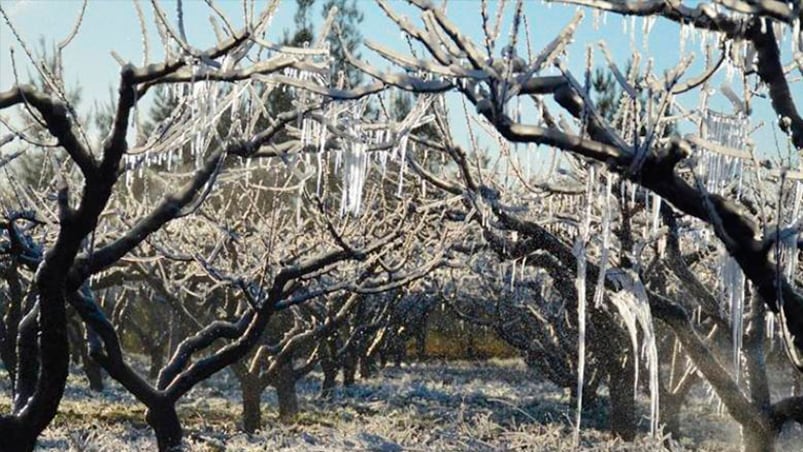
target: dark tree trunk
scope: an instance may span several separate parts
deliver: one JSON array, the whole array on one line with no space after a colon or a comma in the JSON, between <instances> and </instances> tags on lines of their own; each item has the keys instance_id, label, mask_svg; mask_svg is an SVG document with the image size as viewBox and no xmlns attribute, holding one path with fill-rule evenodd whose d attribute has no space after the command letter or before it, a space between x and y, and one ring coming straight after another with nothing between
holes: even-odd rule
<instances>
[{"instance_id":1,"label":"dark tree trunk","mask_svg":"<svg viewBox=\"0 0 803 452\"><path fill-rule=\"evenodd\" d=\"M298 400L295 386L296 380L291 364L287 363L279 368L273 383L274 388L276 389L279 407L279 420L284 423L288 423L293 422L299 410L298 404Z\"/></svg>"},{"instance_id":2,"label":"dark tree trunk","mask_svg":"<svg viewBox=\"0 0 803 452\"><path fill-rule=\"evenodd\" d=\"M15 386L14 403L14 411L21 410L27 401L33 394L36 384L39 367L39 345L37 337L38 331L37 319L38 309L35 309L27 314L20 323L17 344L17 378Z\"/></svg>"},{"instance_id":3,"label":"dark tree trunk","mask_svg":"<svg viewBox=\"0 0 803 452\"><path fill-rule=\"evenodd\" d=\"M776 437L774 432L767 432L750 429L749 427L743 426L741 427L742 439L742 450L745 452L775 452L775 443Z\"/></svg>"},{"instance_id":4,"label":"dark tree trunk","mask_svg":"<svg viewBox=\"0 0 803 452\"><path fill-rule=\"evenodd\" d=\"M15 266L9 268L4 276L9 290L8 304L6 314L3 319L4 334L0 343L0 356L9 375L12 391L13 394L15 391L17 364L17 348L18 330L22 317L23 312L22 308L23 296L22 288L17 271Z\"/></svg>"},{"instance_id":5,"label":"dark tree trunk","mask_svg":"<svg viewBox=\"0 0 803 452\"><path fill-rule=\"evenodd\" d=\"M101 392L104 388L104 377L102 368L95 360L90 357L85 346L81 354L82 362L82 366L90 387L91 391Z\"/></svg>"},{"instance_id":6,"label":"dark tree trunk","mask_svg":"<svg viewBox=\"0 0 803 452\"><path fill-rule=\"evenodd\" d=\"M159 451L164 452L180 450L182 442L183 431L173 403L168 401L164 401L157 404L151 404L146 411L146 421L155 432Z\"/></svg>"},{"instance_id":7,"label":"dark tree trunk","mask_svg":"<svg viewBox=\"0 0 803 452\"><path fill-rule=\"evenodd\" d=\"M627 441L633 440L636 435L636 418L635 413L636 409L634 384L635 374L634 361L629 350L616 357L611 357L606 360L607 371L609 378L611 433Z\"/></svg>"},{"instance_id":8,"label":"dark tree trunk","mask_svg":"<svg viewBox=\"0 0 803 452\"><path fill-rule=\"evenodd\" d=\"M261 427L261 395L263 388L260 384L257 377L249 375L244 375L241 379L242 403L242 414L243 430L248 433L253 433Z\"/></svg>"},{"instance_id":9,"label":"dark tree trunk","mask_svg":"<svg viewBox=\"0 0 803 452\"><path fill-rule=\"evenodd\" d=\"M321 397L325 399L330 399L336 386L336 378L338 370L338 366L336 361L337 347L336 341L330 338L325 340L323 345L324 351L322 358L320 362L322 371L324 376L321 389Z\"/></svg>"},{"instance_id":10,"label":"dark tree trunk","mask_svg":"<svg viewBox=\"0 0 803 452\"><path fill-rule=\"evenodd\" d=\"M85 337L83 341L79 344L80 348L80 356L83 369L88 381L91 390L98 392L103 391L104 387L104 376L102 368L89 354L88 343L88 339ZM85 329L87 327L81 326Z\"/></svg>"},{"instance_id":11,"label":"dark tree trunk","mask_svg":"<svg viewBox=\"0 0 803 452\"><path fill-rule=\"evenodd\" d=\"M373 358L364 352L360 353L358 362L359 364L359 374L362 379L366 379L372 376L376 370L376 365Z\"/></svg>"},{"instance_id":12,"label":"dark tree trunk","mask_svg":"<svg viewBox=\"0 0 803 452\"><path fill-rule=\"evenodd\" d=\"M680 414L683 401L683 398L673 394L663 393L660 402L660 421L664 426L663 430L665 434L670 434L672 439L677 440L680 438Z\"/></svg>"},{"instance_id":13,"label":"dark tree trunk","mask_svg":"<svg viewBox=\"0 0 803 452\"><path fill-rule=\"evenodd\" d=\"M7 452L29 452L34 450L37 436L14 418L5 417L0 420L0 451Z\"/></svg>"},{"instance_id":14,"label":"dark tree trunk","mask_svg":"<svg viewBox=\"0 0 803 452\"><path fill-rule=\"evenodd\" d=\"M422 361L426 359L426 342L428 330L428 326L426 321L424 321L423 325L421 325L417 332L415 336L416 340L416 361Z\"/></svg>"},{"instance_id":15,"label":"dark tree trunk","mask_svg":"<svg viewBox=\"0 0 803 452\"><path fill-rule=\"evenodd\" d=\"M15 406L19 406L22 410L15 410L14 423L0 423L0 437L13 439L20 447L13 446L11 450L30 450L35 443L37 438L55 416L64 391L69 369L69 351L66 320L66 301L63 296L63 290L51 284L50 273L47 262L40 269L37 279L37 285L40 289L39 294L39 309L31 311L35 315L38 311L38 329L39 339L38 347L34 346L37 353L25 361L38 362L38 371L35 376L35 386L29 397L15 399ZM36 333L37 329L34 322L32 330ZM24 355L19 355L21 366ZM37 342L34 338L33 345Z\"/></svg>"},{"instance_id":16,"label":"dark tree trunk","mask_svg":"<svg viewBox=\"0 0 803 452\"><path fill-rule=\"evenodd\" d=\"M343 362L343 385L347 387L352 385L355 383L357 368L357 350L352 349L347 352L344 357Z\"/></svg>"},{"instance_id":17,"label":"dark tree trunk","mask_svg":"<svg viewBox=\"0 0 803 452\"><path fill-rule=\"evenodd\" d=\"M336 386L337 366L329 366L323 367L322 365L324 377L321 389L321 398L326 399L330 399L334 392Z\"/></svg>"},{"instance_id":18,"label":"dark tree trunk","mask_svg":"<svg viewBox=\"0 0 803 452\"><path fill-rule=\"evenodd\" d=\"M157 379L160 371L164 365L164 355L162 352L161 348L157 346L149 349L150 363L148 374L150 380L153 381Z\"/></svg>"}]
</instances>

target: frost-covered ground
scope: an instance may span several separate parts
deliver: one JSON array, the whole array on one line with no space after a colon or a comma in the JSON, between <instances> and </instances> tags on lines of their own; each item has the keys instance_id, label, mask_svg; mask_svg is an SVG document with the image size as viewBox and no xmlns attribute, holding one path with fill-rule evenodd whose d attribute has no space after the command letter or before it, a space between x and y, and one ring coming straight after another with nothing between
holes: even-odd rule
<instances>
[{"instance_id":1,"label":"frost-covered ground","mask_svg":"<svg viewBox=\"0 0 803 452\"><path fill-rule=\"evenodd\" d=\"M559 451L573 448L571 422L572 410L568 396L563 390L545 382L517 360L482 362L419 363L384 369L372 379L360 381L351 388L339 389L332 400L324 402L316 397L321 379L313 374L299 384L302 412L296 424L287 426L276 423L275 395L270 389L264 393L263 430L252 436L238 431L240 397L235 380L227 373L189 394L179 411L186 428L188 449L200 451L293 450L302 451L367 450L387 452L407 450L518 450ZM155 449L155 441L143 418L144 408L113 383L101 396L90 392L77 375L72 380L59 415L40 440L40 450L111 451L117 452ZM682 426L685 434L676 448L680 450L738 450L738 428L726 415L719 415L702 390L698 391L691 405L685 408ZM581 436L581 450L657 450L660 443L647 437L648 420L643 418L644 436L634 443L623 443L604 433L606 414L602 408L588 410L584 417L586 425ZM792 450L803 441L800 428L785 433L782 449ZM0 399L0 405L7 407L8 399ZM646 400L643 415L647 414Z\"/></svg>"}]
</instances>

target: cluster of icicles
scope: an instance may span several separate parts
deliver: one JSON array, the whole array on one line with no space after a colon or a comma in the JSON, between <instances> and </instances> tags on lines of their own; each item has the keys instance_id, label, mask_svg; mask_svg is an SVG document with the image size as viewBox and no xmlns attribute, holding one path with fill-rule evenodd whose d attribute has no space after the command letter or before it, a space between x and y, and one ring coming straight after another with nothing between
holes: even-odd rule
<instances>
[{"instance_id":1,"label":"cluster of icicles","mask_svg":"<svg viewBox=\"0 0 803 452\"><path fill-rule=\"evenodd\" d=\"M724 63L728 82L737 74L751 69L755 61L756 50L746 41L733 41L729 39L723 39L721 33L697 28L688 22L681 22L679 33L679 55L685 55L689 45L699 44L701 53L706 54L707 50L719 47L721 42L728 57ZM762 18L762 32L766 32L771 26L775 37L780 40L781 45L788 45L792 55L803 53L803 34L801 34L801 19L799 18L788 24L778 21L770 21ZM620 17L623 35L628 35L633 47L637 37L641 36L643 48L648 48L651 32L654 28L657 18L651 15L640 17L633 15ZM705 7L712 8L714 13L725 15L736 21L747 23L750 15L737 12L713 2ZM608 24L608 13L594 8L593 17L593 25L595 29ZM692 4L687 6L696 6Z\"/></svg>"},{"instance_id":2,"label":"cluster of icicles","mask_svg":"<svg viewBox=\"0 0 803 452\"><path fill-rule=\"evenodd\" d=\"M578 299L578 363L576 436L579 432L585 371L587 296L593 289L593 302L598 308L604 299L604 280L614 281L620 290L610 294L609 299L620 315L629 334L636 359L644 358L649 374L651 432L659 433L658 359L653 322L646 290L636 273L611 267L609 260L609 249L611 245L612 213L616 210L611 200L612 176L603 169L591 166L586 175L586 192L584 197L572 196L549 196L544 199L544 207L551 219L559 212L582 212L580 224L575 226L561 220L548 226L559 235L575 235L574 251L578 271L575 282ZM769 172L752 164L747 151L748 142L745 130L749 129L746 117L738 114L728 115L706 110L703 116L702 145L695 150L695 175L708 193L741 198L744 188L751 185L769 196L777 192L777 185L768 184L772 179ZM739 265L726 251L709 227L699 222L692 222L691 227L682 229L684 253L716 247L720 254L717 271L718 291L722 312L730 319L732 342L732 366L735 379L739 379L743 337L747 280ZM786 180L781 229L785 232L780 241L779 268L792 284L800 255L796 247L802 222L801 216L803 205L803 180ZM661 231L660 213L662 201L660 197L628 182L621 183L621 197L634 205L638 197L643 196L649 216L640 235L645 239L641 246L657 243L656 250L662 258L665 246L665 231ZM586 273L588 256L587 247L592 243L598 254L600 275L590 289ZM598 211L600 216L599 235L592 234L590 220ZM554 180L556 164L552 162L546 172L538 177L544 180ZM767 335L775 335L773 315L767 315ZM514 264L510 284L512 289L516 273ZM706 142L712 144L711 149L705 147ZM517 273L523 277L523 269Z\"/></svg>"},{"instance_id":3,"label":"cluster of icicles","mask_svg":"<svg viewBox=\"0 0 803 452\"><path fill-rule=\"evenodd\" d=\"M396 162L399 168L398 191L400 196L403 189L408 148L416 146L409 139L409 133L434 119L427 112L437 97L432 95L421 95L404 119L376 124L366 122L364 114L368 101L346 101L330 104L316 120L306 115L295 124L299 130L300 152L282 156L282 160L300 180L315 176L317 193L321 194L324 175L332 162L335 172L341 175L341 214L359 214L363 203L363 190L371 168L376 166L384 178L388 162ZM167 85L168 99L178 99L178 103L168 118L161 122L138 149L143 151L129 153L124 158L126 186L130 187L133 179L142 177L149 167L157 165L170 171L186 164L188 156L196 169L200 168L212 148L225 146L231 137L247 137L260 131L243 127L248 115L240 112L241 107L249 111L265 111L257 103L266 101L267 95L255 91L252 82L243 83L228 90L221 89L221 84L208 81L197 81L185 86ZM326 87L326 80L318 75L294 69L283 69L283 76L298 79L302 84L311 83ZM284 85L267 87L287 91L296 98L298 104L308 104L314 94ZM220 136L216 129L225 111L233 111L229 137ZM248 178L252 159L246 157L244 166ZM305 172L299 172L297 163L303 159ZM139 130L135 120L132 134L137 137ZM339 144L332 148L333 139Z\"/></svg>"},{"instance_id":4,"label":"cluster of icicles","mask_svg":"<svg viewBox=\"0 0 803 452\"><path fill-rule=\"evenodd\" d=\"M409 142L409 133L432 120L432 116L426 113L436 96L420 96L416 104L400 123L385 127L367 127L362 118L365 104L360 102L334 113L335 122L343 129L349 140L341 140L342 149L332 151L335 171L342 175L341 214L359 214L363 201L363 190L368 177L372 158L384 179L389 161L397 162L399 167L397 193L400 197L403 191L408 147L414 148L415 144ZM310 121L310 126L322 129L319 135L321 152L316 153L319 178L317 188L320 194L320 175L327 164L330 153L323 152L326 132L316 123ZM307 154L306 159L312 158Z\"/></svg>"}]
</instances>

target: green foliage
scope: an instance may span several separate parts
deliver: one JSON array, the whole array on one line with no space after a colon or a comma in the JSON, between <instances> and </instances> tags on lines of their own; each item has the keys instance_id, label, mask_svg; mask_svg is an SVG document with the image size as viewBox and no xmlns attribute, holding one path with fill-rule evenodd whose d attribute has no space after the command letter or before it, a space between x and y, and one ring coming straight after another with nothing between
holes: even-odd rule
<instances>
[{"instance_id":1,"label":"green foliage","mask_svg":"<svg viewBox=\"0 0 803 452\"><path fill-rule=\"evenodd\" d=\"M622 94L616 83L612 74L608 71L597 67L592 78L592 86L593 90L596 94L596 107L598 112L608 121L612 121L620 98Z\"/></svg>"}]
</instances>

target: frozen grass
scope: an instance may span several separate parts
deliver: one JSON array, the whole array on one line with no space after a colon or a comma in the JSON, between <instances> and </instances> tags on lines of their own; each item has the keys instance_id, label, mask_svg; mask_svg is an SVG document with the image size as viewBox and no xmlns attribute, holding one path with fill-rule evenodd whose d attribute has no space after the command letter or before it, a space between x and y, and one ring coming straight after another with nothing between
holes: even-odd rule
<instances>
[{"instance_id":1,"label":"frozen grass","mask_svg":"<svg viewBox=\"0 0 803 452\"><path fill-rule=\"evenodd\" d=\"M278 425L275 394L269 389L263 396L263 430L250 436L239 431L240 396L236 381L227 372L198 388L180 404L179 413L185 425L187 448L194 451L242 451L275 450L316 451L349 450L395 451L466 450L476 451L515 450L559 451L573 449L570 421L572 404L564 391L544 381L517 360L493 360L486 362L419 363L381 370L378 375L348 388L339 388L328 402L317 398L321 376L313 374L299 384L302 412L293 426ZM79 376L73 375L58 416L40 440L39 450L108 451L155 450L155 440L144 420L144 408L114 383L100 395L91 393ZM738 428L726 415L719 415L700 390L685 410L682 427L686 435L677 446L678 450L730 451L738 449ZM586 426L581 437L581 450L658 450L659 442L648 437L647 405L645 400L642 419L643 435L635 443L623 443L604 432L607 415L603 408L592 408L584 416ZM785 435L785 445L801 444L800 428ZM6 409L9 401L5 397L0 403Z\"/></svg>"}]
</instances>

